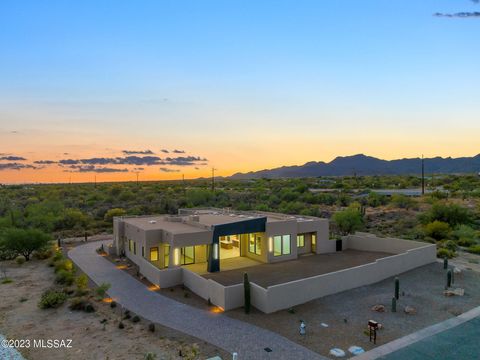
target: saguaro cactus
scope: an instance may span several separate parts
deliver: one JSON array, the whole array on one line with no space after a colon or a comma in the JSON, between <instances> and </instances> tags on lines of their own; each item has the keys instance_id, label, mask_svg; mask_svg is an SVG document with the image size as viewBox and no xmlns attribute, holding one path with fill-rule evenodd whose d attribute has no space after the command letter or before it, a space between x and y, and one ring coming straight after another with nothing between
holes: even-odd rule
<instances>
[{"instance_id":1,"label":"saguaro cactus","mask_svg":"<svg viewBox=\"0 0 480 360\"><path fill-rule=\"evenodd\" d=\"M447 272L447 288L450 287L451 287L452 281L452 271L449 269Z\"/></svg>"},{"instance_id":2,"label":"saguaro cactus","mask_svg":"<svg viewBox=\"0 0 480 360\"><path fill-rule=\"evenodd\" d=\"M395 297L392 297L391 307L391 311L394 312L396 312L396 308L397 300Z\"/></svg>"},{"instance_id":3,"label":"saguaro cactus","mask_svg":"<svg viewBox=\"0 0 480 360\"><path fill-rule=\"evenodd\" d=\"M443 268L446 269L448 268L448 259L449 258L445 257L443 263Z\"/></svg>"},{"instance_id":4,"label":"saguaro cactus","mask_svg":"<svg viewBox=\"0 0 480 360\"><path fill-rule=\"evenodd\" d=\"M251 305L250 282L249 284L248 274L245 271L244 276L244 309L246 314L249 314Z\"/></svg>"},{"instance_id":5,"label":"saguaro cactus","mask_svg":"<svg viewBox=\"0 0 480 360\"><path fill-rule=\"evenodd\" d=\"M398 300L399 298L399 279L397 276L395 279L395 299Z\"/></svg>"}]
</instances>

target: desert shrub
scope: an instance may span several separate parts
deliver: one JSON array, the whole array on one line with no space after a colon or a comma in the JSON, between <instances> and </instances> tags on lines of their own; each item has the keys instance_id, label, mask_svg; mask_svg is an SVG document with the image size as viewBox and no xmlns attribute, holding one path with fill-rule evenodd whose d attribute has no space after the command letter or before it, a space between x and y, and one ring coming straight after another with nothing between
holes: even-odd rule
<instances>
[{"instance_id":1,"label":"desert shrub","mask_svg":"<svg viewBox=\"0 0 480 360\"><path fill-rule=\"evenodd\" d=\"M457 242L458 245L464 247L469 247L475 245L477 243L476 240L469 238L460 238Z\"/></svg>"},{"instance_id":2,"label":"desert shrub","mask_svg":"<svg viewBox=\"0 0 480 360\"><path fill-rule=\"evenodd\" d=\"M412 198L402 194L393 194L389 203L393 206L398 208L407 209L407 210L413 208L417 205L417 202L413 199Z\"/></svg>"},{"instance_id":3,"label":"desert shrub","mask_svg":"<svg viewBox=\"0 0 480 360\"><path fill-rule=\"evenodd\" d=\"M155 325L154 323L150 323L148 326L148 330L151 332L155 332Z\"/></svg>"},{"instance_id":4,"label":"desert shrub","mask_svg":"<svg viewBox=\"0 0 480 360\"><path fill-rule=\"evenodd\" d=\"M475 254L479 254L480 256L480 245L472 245L474 246L470 246L467 250L469 252Z\"/></svg>"},{"instance_id":5,"label":"desert shrub","mask_svg":"<svg viewBox=\"0 0 480 360\"><path fill-rule=\"evenodd\" d=\"M56 251L52 259L53 262L56 262L64 259L63 253L60 251Z\"/></svg>"},{"instance_id":6,"label":"desert shrub","mask_svg":"<svg viewBox=\"0 0 480 360\"><path fill-rule=\"evenodd\" d=\"M449 224L441 221L435 220L425 226L425 235L432 238L437 240L441 240L447 238L449 235L451 231Z\"/></svg>"},{"instance_id":7,"label":"desert shrub","mask_svg":"<svg viewBox=\"0 0 480 360\"><path fill-rule=\"evenodd\" d=\"M158 357L155 356L157 355L153 353L148 352L150 353L146 353L144 357L144 360L154 360Z\"/></svg>"},{"instance_id":8,"label":"desert shrub","mask_svg":"<svg viewBox=\"0 0 480 360\"><path fill-rule=\"evenodd\" d=\"M57 273L55 281L59 284L69 285L67 286L69 286L73 284L74 280L74 275L70 272L62 269L57 272Z\"/></svg>"},{"instance_id":9,"label":"desert shrub","mask_svg":"<svg viewBox=\"0 0 480 360\"><path fill-rule=\"evenodd\" d=\"M90 313L95 312L95 308L94 307L91 303L87 303L85 306L85 307L84 311L88 313Z\"/></svg>"},{"instance_id":10,"label":"desert shrub","mask_svg":"<svg viewBox=\"0 0 480 360\"><path fill-rule=\"evenodd\" d=\"M140 317L137 315L136 315L132 318L132 322L136 323L139 322L140 322Z\"/></svg>"},{"instance_id":11,"label":"desert shrub","mask_svg":"<svg viewBox=\"0 0 480 360\"><path fill-rule=\"evenodd\" d=\"M16 258L17 256L17 252L3 248L0 242L0 261L7 260L12 260Z\"/></svg>"},{"instance_id":12,"label":"desert shrub","mask_svg":"<svg viewBox=\"0 0 480 360\"><path fill-rule=\"evenodd\" d=\"M20 257L20 256L16 258L15 261L18 265L20 265L24 264L26 260L25 259L24 257Z\"/></svg>"},{"instance_id":13,"label":"desert shrub","mask_svg":"<svg viewBox=\"0 0 480 360\"><path fill-rule=\"evenodd\" d=\"M84 310L87 303L88 302L86 298L82 297L76 297L71 299L69 306L70 309L76 311L82 311Z\"/></svg>"},{"instance_id":14,"label":"desert shrub","mask_svg":"<svg viewBox=\"0 0 480 360\"><path fill-rule=\"evenodd\" d=\"M69 272L73 271L73 265L72 261L67 259L63 259L63 260L56 261L54 265L55 269L55 272L62 270Z\"/></svg>"},{"instance_id":15,"label":"desert shrub","mask_svg":"<svg viewBox=\"0 0 480 360\"><path fill-rule=\"evenodd\" d=\"M75 281L76 285L78 290L83 291L84 291L87 289L88 283L88 277L85 275L87 274L82 274L76 278Z\"/></svg>"},{"instance_id":16,"label":"desert shrub","mask_svg":"<svg viewBox=\"0 0 480 360\"><path fill-rule=\"evenodd\" d=\"M113 301L110 303L110 307L112 308L116 308L117 304L115 301Z\"/></svg>"},{"instance_id":17,"label":"desert shrub","mask_svg":"<svg viewBox=\"0 0 480 360\"><path fill-rule=\"evenodd\" d=\"M44 260L50 258L53 254L53 252L51 248L47 248L43 249L40 249L33 253L33 257L39 260Z\"/></svg>"},{"instance_id":18,"label":"desert shrub","mask_svg":"<svg viewBox=\"0 0 480 360\"><path fill-rule=\"evenodd\" d=\"M358 230L360 230L363 226L363 218L360 211L357 209L352 207L342 211L336 212L333 217L334 223L337 230L341 235L346 235L351 234Z\"/></svg>"},{"instance_id":19,"label":"desert shrub","mask_svg":"<svg viewBox=\"0 0 480 360\"><path fill-rule=\"evenodd\" d=\"M456 251L458 247L457 242L456 244L453 240L449 240L444 243L443 247L449 249L447 250Z\"/></svg>"},{"instance_id":20,"label":"desert shrub","mask_svg":"<svg viewBox=\"0 0 480 360\"><path fill-rule=\"evenodd\" d=\"M120 329L124 329L124 325L123 322L119 322L118 328Z\"/></svg>"},{"instance_id":21,"label":"desert shrub","mask_svg":"<svg viewBox=\"0 0 480 360\"><path fill-rule=\"evenodd\" d=\"M450 250L446 248L440 248L438 249L437 250L437 257L440 258L445 258L445 257L449 258L449 259L454 257L455 256L455 252Z\"/></svg>"},{"instance_id":22,"label":"desert shrub","mask_svg":"<svg viewBox=\"0 0 480 360\"><path fill-rule=\"evenodd\" d=\"M67 297L67 295L63 292L55 290L48 290L42 294L40 301L38 305L41 309L54 308L56 308L60 306L66 301Z\"/></svg>"},{"instance_id":23,"label":"desert shrub","mask_svg":"<svg viewBox=\"0 0 480 360\"><path fill-rule=\"evenodd\" d=\"M13 280L7 277L3 278L2 279L0 282L2 284L8 284L13 282Z\"/></svg>"},{"instance_id":24,"label":"desert shrub","mask_svg":"<svg viewBox=\"0 0 480 360\"><path fill-rule=\"evenodd\" d=\"M95 289L95 293L96 293L99 299L103 299L105 297L106 293L110 287L111 285L107 283L103 283Z\"/></svg>"},{"instance_id":25,"label":"desert shrub","mask_svg":"<svg viewBox=\"0 0 480 360\"><path fill-rule=\"evenodd\" d=\"M438 202L433 205L431 209L420 216L420 221L425 224L437 221L448 223L452 227L463 224L469 224L472 222L473 218L472 214L470 210L457 204L444 202Z\"/></svg>"}]
</instances>

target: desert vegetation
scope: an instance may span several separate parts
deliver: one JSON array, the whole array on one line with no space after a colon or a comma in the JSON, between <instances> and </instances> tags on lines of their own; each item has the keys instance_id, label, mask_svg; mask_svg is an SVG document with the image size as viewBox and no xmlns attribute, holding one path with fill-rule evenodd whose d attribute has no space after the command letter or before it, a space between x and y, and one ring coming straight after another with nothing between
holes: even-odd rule
<instances>
[{"instance_id":1,"label":"desert vegetation","mask_svg":"<svg viewBox=\"0 0 480 360\"><path fill-rule=\"evenodd\" d=\"M428 193L421 197L410 197L400 194L387 196L376 193L376 189L400 189L419 188L422 180L416 176L362 176L291 179L217 180L215 191L211 190L211 182L206 180L124 183L25 185L0 186L0 258L11 259L21 255L27 261L34 252L40 255L48 239L60 239L68 237L86 237L96 234L111 232L113 216L176 213L181 207L204 207L211 206L241 210L257 210L316 216L332 218L332 232L335 237L359 230L366 230L382 236L395 236L438 243L439 256L453 257L459 248L479 253L480 177L475 175L436 175L427 178L426 188Z\"/></svg>"}]
</instances>

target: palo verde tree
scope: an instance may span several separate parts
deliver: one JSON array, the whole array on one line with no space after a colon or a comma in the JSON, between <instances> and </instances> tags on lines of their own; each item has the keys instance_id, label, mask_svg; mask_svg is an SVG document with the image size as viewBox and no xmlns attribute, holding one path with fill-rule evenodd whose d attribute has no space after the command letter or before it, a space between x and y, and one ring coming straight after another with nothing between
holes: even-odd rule
<instances>
[{"instance_id":1,"label":"palo verde tree","mask_svg":"<svg viewBox=\"0 0 480 360\"><path fill-rule=\"evenodd\" d=\"M350 207L345 210L337 212L333 215L333 219L338 232L340 235L345 236L353 233L358 230L360 230L363 226L363 218L361 213L356 207Z\"/></svg>"},{"instance_id":2,"label":"palo verde tree","mask_svg":"<svg viewBox=\"0 0 480 360\"><path fill-rule=\"evenodd\" d=\"M50 236L37 229L19 229L13 228L11 229L7 229L4 233L1 240L2 247L6 250L24 256L27 262L30 258L31 254L35 251L43 249L46 247L51 239Z\"/></svg>"}]
</instances>

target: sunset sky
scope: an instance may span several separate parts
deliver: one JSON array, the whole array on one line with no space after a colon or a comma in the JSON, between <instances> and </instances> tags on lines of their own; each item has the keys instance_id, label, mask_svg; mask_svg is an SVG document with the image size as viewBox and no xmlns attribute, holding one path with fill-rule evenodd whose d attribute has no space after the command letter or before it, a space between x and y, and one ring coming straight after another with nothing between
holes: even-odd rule
<instances>
[{"instance_id":1,"label":"sunset sky","mask_svg":"<svg viewBox=\"0 0 480 360\"><path fill-rule=\"evenodd\" d=\"M137 171L142 180L207 177L215 166L219 175L315 161L331 161L334 157L362 153L386 159L425 156L472 156L480 153L480 103L478 90L480 82L480 3L469 0L351 0L273 1L233 0L43 1L1 0L0 5L0 183L90 181L133 180Z\"/></svg>"}]
</instances>

